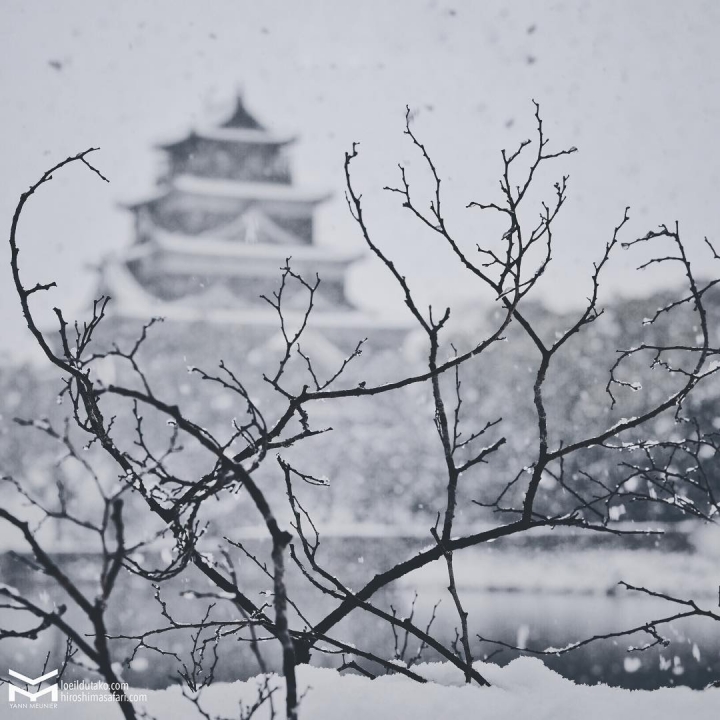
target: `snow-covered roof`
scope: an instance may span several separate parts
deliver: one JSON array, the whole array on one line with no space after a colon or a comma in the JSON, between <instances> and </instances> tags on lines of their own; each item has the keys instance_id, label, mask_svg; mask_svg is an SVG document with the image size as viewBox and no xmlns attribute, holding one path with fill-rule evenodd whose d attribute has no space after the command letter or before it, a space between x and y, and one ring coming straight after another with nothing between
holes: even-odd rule
<instances>
[{"instance_id":1,"label":"snow-covered roof","mask_svg":"<svg viewBox=\"0 0 720 720\"><path fill-rule=\"evenodd\" d=\"M302 204L318 204L328 199L330 194L317 191L304 190L288 184L263 182L247 182L222 179L214 179L185 174L173 178L171 186L161 185L155 191L139 200L120 203L121 207L132 210L140 208L161 200L171 194L172 189L188 194L264 201L292 202Z\"/></svg>"},{"instance_id":2,"label":"snow-covered roof","mask_svg":"<svg viewBox=\"0 0 720 720\"><path fill-rule=\"evenodd\" d=\"M275 259L261 258L219 257L210 255L166 252L153 257L153 274L157 277L161 275L182 276L190 276L205 275L209 277L223 278L266 279L274 286L274 281L279 279L282 267L285 263L285 257ZM291 266L294 271L309 279L313 279L317 272L325 284L343 282L347 263L334 263L317 260L308 261L291 258Z\"/></svg>"},{"instance_id":3,"label":"snow-covered roof","mask_svg":"<svg viewBox=\"0 0 720 720\"><path fill-rule=\"evenodd\" d=\"M201 322L222 325L238 325L277 326L278 318L277 313L271 309L204 309L170 303L159 303L151 308L143 307L134 307L124 304L120 305L120 314L141 319L147 319L149 315L158 315L170 320L186 322ZM361 311L331 312L313 312L310 323L311 327L328 329L389 330L407 330L408 324L395 321L388 321ZM304 312L293 312L289 311L283 314L289 325L300 322L304 316ZM115 311L119 312L116 304Z\"/></svg>"},{"instance_id":4,"label":"snow-covered roof","mask_svg":"<svg viewBox=\"0 0 720 720\"><path fill-rule=\"evenodd\" d=\"M263 130L257 130L245 128L217 127L210 128L200 128L196 131L198 137L214 140L245 143L283 145L291 143L295 141L297 137L291 136L283 136Z\"/></svg>"},{"instance_id":5,"label":"snow-covered roof","mask_svg":"<svg viewBox=\"0 0 720 720\"><path fill-rule=\"evenodd\" d=\"M195 307L182 301L169 302L160 300L144 290L122 262L108 262L104 268L104 283L106 292L112 299L110 309L113 314L131 318L146 319L152 316L161 316L167 319L182 322L201 322L225 325L277 326L277 312L271 308L222 308L212 309ZM318 311L311 315L311 327L328 329L407 330L408 323L389 320L358 310L334 311ZM304 315L302 311L288 311L285 318L290 324L301 320Z\"/></svg>"},{"instance_id":6,"label":"snow-covered roof","mask_svg":"<svg viewBox=\"0 0 720 720\"><path fill-rule=\"evenodd\" d=\"M344 249L312 245L286 245L263 243L247 243L213 238L209 236L197 237L168 232L157 228L153 233L154 243L161 248L169 251L195 255L256 259L266 258L275 261L281 261L288 257L316 262L320 264L327 263L334 264L339 263L348 264L362 257L361 253L350 252Z\"/></svg>"},{"instance_id":7,"label":"snow-covered roof","mask_svg":"<svg viewBox=\"0 0 720 720\"><path fill-rule=\"evenodd\" d=\"M178 148L199 138L230 142L257 144L284 145L294 141L295 137L278 135L269 130L262 124L247 110L241 97L237 97L234 106L226 120L220 123L194 129L189 132L186 131L176 140L158 144L155 146L167 150Z\"/></svg>"},{"instance_id":8,"label":"snow-covered roof","mask_svg":"<svg viewBox=\"0 0 720 720\"><path fill-rule=\"evenodd\" d=\"M177 139L160 143L156 143L155 148L171 151L189 144L198 139L205 139L232 143L278 145L288 145L297 139L292 136L283 136L264 130L247 128L221 127L203 127L193 130L188 134L184 134Z\"/></svg>"},{"instance_id":9,"label":"snow-covered roof","mask_svg":"<svg viewBox=\"0 0 720 720\"><path fill-rule=\"evenodd\" d=\"M201 177L187 174L177 176L173 181L173 186L178 190L189 194L248 199L306 203L320 203L330 195L312 191L306 191L288 184L261 182L247 182Z\"/></svg>"}]
</instances>

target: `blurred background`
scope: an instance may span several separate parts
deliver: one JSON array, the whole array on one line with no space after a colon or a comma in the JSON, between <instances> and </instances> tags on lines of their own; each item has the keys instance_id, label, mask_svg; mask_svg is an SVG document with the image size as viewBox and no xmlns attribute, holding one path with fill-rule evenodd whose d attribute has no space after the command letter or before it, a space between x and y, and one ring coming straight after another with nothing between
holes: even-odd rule
<instances>
[{"instance_id":1,"label":"blurred background","mask_svg":"<svg viewBox=\"0 0 720 720\"><path fill-rule=\"evenodd\" d=\"M62 273L55 299L65 305L85 302L94 281L91 268L107 253L125 247L131 236L130 216L117 205L138 199L154 187L157 159L153 144L177 139L192 126L217 118L241 91L253 111L276 130L301 137L292 151L298 181L334 193L318 217L318 242L346 247L360 240L344 206L342 161L353 140L362 143L357 179L371 207L375 234L425 294L475 296L472 280L455 264L448 250L408 222L397 201L380 189L397 181L397 162L419 162L402 134L406 104L416 116L416 128L444 175L449 216L458 234L478 232L477 214L459 212L469 201L494 195L501 167L500 150L531 136L534 125L532 98L540 102L549 138L558 146L577 146L580 152L556 170L570 175L570 196L558 238L556 274L543 283L548 300L558 306L581 303L588 292L587 272L627 205L633 210L629 235L678 218L689 243L718 233L713 201L719 181L716 134L720 64L715 40L720 10L713 2L472 2L262 3L215 1L207 4L62 2L22 3L3 3L1 88L4 93L0 213L9 220L18 195L52 162L93 145L101 148L95 159L112 183L107 187L79 170L60 177L25 220L26 268L34 274ZM390 280L369 260L353 270L349 291L357 302L390 313L404 312ZM29 349L8 284L0 285L4 352ZM657 275L631 281L629 260L613 266L613 292L639 292L650 281L661 286L666 280Z\"/></svg>"},{"instance_id":2,"label":"blurred background","mask_svg":"<svg viewBox=\"0 0 720 720\"><path fill-rule=\"evenodd\" d=\"M71 318L84 315L98 289L113 294L118 308L100 341L128 340L152 314L169 315L143 358L165 397L176 397L205 426L227 430L228 401L188 380L187 367L229 358L259 384L263 366L279 353L272 335L216 332L214 322L233 320L233 295L206 292L206 278L224 266L218 259L208 270L167 281L169 265L142 266L142 247L157 229L183 234L196 219L182 186L168 207L151 204L177 186L177 166L204 152L181 145L193 131L257 130L248 119L231 127L238 101L272 137L292 137L275 181L313 197L313 227L297 243L317 246L317 262L347 256L337 296L327 297L327 321L315 344L330 366L367 333L371 347L352 377L356 381L387 379L423 366L425 347L409 330L407 310L384 266L369 257L344 201L343 154L360 142L355 176L373 238L399 266L422 304L454 307L449 337L462 351L490 326L494 305L436 236L421 227L383 186L397 184L402 163L420 197L430 189L419 155L403 134L406 106L442 177L447 225L469 249L495 231L467 203L499 201L500 151L535 136L534 99L539 103L551 149L579 148L540 172L538 200L552 193L552 183L569 173L569 199L557 222L553 265L541 280L529 312L547 338L568 325L590 291L589 276L627 205L632 207L623 240L677 219L700 278L712 278L711 255L702 238L719 236L716 198L720 184L717 120L720 107L720 8L714 2L392 2L92 2L8 2L0 10L0 85L3 97L0 214L8 228L18 196L52 164L90 146L108 185L79 166L62 172L31 201L20 227L21 266L28 283L57 281L58 288L36 302L38 317L51 328L53 303ZM582 541L556 532L469 552L459 560L459 582L481 634L520 646L559 647L590 634L627 626L660 611L656 603L616 595L619 579L707 599L716 597L717 536L702 525L682 522L673 511L616 507L612 520L662 524L668 531L664 539ZM411 391L394 400L343 406L328 416L344 441L315 446L296 460L331 482L307 497L325 531L336 565L349 573L352 585L429 541L428 528L443 505L442 465L426 393ZM642 330L642 323L679 288L683 273L658 266L638 274L639 253L618 252L608 268L601 298L609 310L584 339L573 342L548 384L556 440L607 424L662 397L666 386L650 381L643 392L612 410L604 389L616 349L649 339L684 337L692 322ZM12 420L46 416L60 424L67 409L55 403L59 382L38 357L21 317L3 245L0 258L7 272L0 286L0 468L43 496L54 494L57 478L78 486L74 499L91 512L76 470L58 464L58 448ZM483 527L496 520L470 501L504 486L508 465L521 467L537 441L530 386L537 361L528 342L510 332L511 344L468 368L464 384L469 417L480 424L504 416L510 439L499 468L479 468L463 487L462 529ZM647 688L679 683L699 687L720 677L720 637L692 623L673 628L673 649L655 648L639 657L626 654L629 643L597 645L550 664L577 680ZM391 590L383 602L408 608L418 589L417 611L427 619L447 580L432 569ZM1 537L0 580L55 601L49 588L11 554L20 548L11 535ZM80 581L92 581L93 555L79 535L42 528ZM215 533L260 542L243 497L209 514ZM158 611L146 587L128 576L126 599L113 614L117 633ZM164 686L173 668L142 655L126 671L130 683ZM392 640L381 627L359 624L342 628L351 637L373 642L374 651L392 654ZM5 643L0 655L28 661L62 645L57 637L45 644ZM221 680L256 672L248 648L237 646L223 666ZM716 427L717 387L706 386L693 407L708 427ZM541 492L548 511L562 513L568 501L547 478ZM110 271L119 267L157 294L151 305ZM579 466L612 476L614 465L590 449ZM180 608L197 609L184 584L166 590ZM218 213L229 188L221 183L204 190ZM265 226L255 216L238 231L249 244ZM448 599L437 620L441 636L453 637ZM659 418L652 433L670 433L667 418ZM708 298L715 330L720 300ZM112 478L114 470L97 457L101 474ZM271 231L289 242L288 225ZM493 650L478 643L478 659Z\"/></svg>"}]
</instances>

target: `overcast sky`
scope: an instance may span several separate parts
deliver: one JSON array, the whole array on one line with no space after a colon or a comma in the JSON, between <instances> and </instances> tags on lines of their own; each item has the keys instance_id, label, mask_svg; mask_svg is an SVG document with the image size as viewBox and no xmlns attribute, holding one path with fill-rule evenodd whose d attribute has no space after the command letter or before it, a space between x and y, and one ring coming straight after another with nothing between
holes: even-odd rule
<instances>
[{"instance_id":1,"label":"overcast sky","mask_svg":"<svg viewBox=\"0 0 720 720\"><path fill-rule=\"evenodd\" d=\"M565 172L570 175L569 203L558 229L555 271L540 288L546 301L560 308L578 304L587 290L587 274L627 204L633 211L627 238L677 218L705 273L713 270L700 250L703 235L719 238L720 151L717 144L720 106L720 5L715 2L596 0L589 2L382 1L244 2L237 0L109 2L70 0L39 2L5 0L0 7L2 122L0 176L0 220L8 229L17 196L51 164L89 146L101 147L94 161L112 181L108 186L78 167L63 174L30 206L20 234L24 274L29 284L59 279L51 301L77 313L93 286L93 268L106 254L119 251L131 241L129 217L119 204L152 191L159 158L152 143L177 138L194 125L220 117L239 90L258 117L272 128L299 135L293 154L297 182L334 194L320 214L318 242L357 247L360 240L343 204L342 156L354 140L361 142L357 181L368 205L368 221L375 235L429 301L478 298L474 284L436 239L428 236L381 186L397 180L397 162L407 163L420 192L421 166L402 134L405 104L416 114L415 129L427 145L446 181L448 223L469 248L488 231L475 212L462 209L470 200L496 200L501 147L511 147L532 134L532 99L539 101L554 147L577 145L579 154L558 162L538 179L551 198L552 182ZM353 270L349 288L356 303L396 315L401 303L381 268L366 261ZM1 352L29 347L7 270L0 285ZM634 260L626 252L611 266L610 291L638 293L671 281L662 272L638 278L628 271ZM0 259L7 269L8 249L3 244Z\"/></svg>"}]
</instances>

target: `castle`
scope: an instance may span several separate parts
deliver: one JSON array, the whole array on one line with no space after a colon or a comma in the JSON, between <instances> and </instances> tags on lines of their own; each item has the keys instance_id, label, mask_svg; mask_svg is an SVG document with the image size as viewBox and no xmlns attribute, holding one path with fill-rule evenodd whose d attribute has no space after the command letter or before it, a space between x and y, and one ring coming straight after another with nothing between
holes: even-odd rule
<instances>
[{"instance_id":1,"label":"castle","mask_svg":"<svg viewBox=\"0 0 720 720\"><path fill-rule=\"evenodd\" d=\"M320 279L304 344L334 345L343 354L367 336L369 348L397 347L405 335L400 325L389 324L353 306L345 295L346 272L359 255L341 249L319 246L314 242L314 215L316 207L329 196L306 191L294 184L286 149L295 139L274 134L250 114L240 98L230 116L219 126L195 130L179 140L158 146L166 154L166 171L154 196L127 206L134 214L135 240L122 256L104 263L100 291L112 298L111 311L116 319L142 320L161 315L169 324L217 326L220 334L242 328L246 348L267 342L279 330L277 313L261 296L270 296L280 283L281 267L289 257L292 270L308 280ZM283 298L284 312L289 323L302 317L307 305L307 292L297 282L286 287Z\"/></svg>"},{"instance_id":2,"label":"castle","mask_svg":"<svg viewBox=\"0 0 720 720\"><path fill-rule=\"evenodd\" d=\"M286 150L293 138L279 137L259 123L238 99L233 111L221 126L195 130L177 141L159 146L166 156L166 170L154 195L128 206L135 216L135 239L125 252L102 265L99 293L112 298L97 338L101 346L117 345L127 351L139 336L142 323L159 316L165 321L153 327L140 351L139 363L158 397L180 404L185 415L221 438L231 430L232 413L244 412L243 403L216 384L188 375L188 367L199 367L213 374L222 360L243 383L269 422L284 408L286 400L262 378L273 373L286 348L277 310L260 297L278 291L287 258L293 271L311 283L320 278L309 320L299 343L322 382L335 374L363 339L362 354L347 365L338 383L345 388L397 378L399 353L408 335L408 325L388 322L354 306L345 293L346 275L359 254L315 243L315 208L329 196L306 191L294 184ZM332 477L332 483L312 501L321 519L343 507L354 516L386 520L395 512L391 504L376 505L386 489L365 480L380 477L388 457L405 458L390 476L391 493L404 494L424 470L426 452L416 447L416 434L409 432L396 395L314 404L308 410L314 427L335 429L291 450L303 469ZM283 289L283 319L286 329L304 321L308 301L308 289L293 280ZM97 371L101 381L134 385L138 380L126 365L109 357ZM294 354L281 380L286 388L313 384L304 360ZM267 489L284 501L284 486L272 480L276 467L272 462L259 468ZM183 453L183 474L200 476L208 470L191 452ZM236 520L232 503L214 509Z\"/></svg>"}]
</instances>

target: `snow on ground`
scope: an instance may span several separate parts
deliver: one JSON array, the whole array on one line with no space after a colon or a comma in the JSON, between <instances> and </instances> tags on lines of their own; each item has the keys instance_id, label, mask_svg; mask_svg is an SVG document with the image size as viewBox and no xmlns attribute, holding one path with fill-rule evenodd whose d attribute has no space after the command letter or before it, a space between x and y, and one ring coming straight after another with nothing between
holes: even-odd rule
<instances>
[{"instance_id":1,"label":"snow on ground","mask_svg":"<svg viewBox=\"0 0 720 720\"><path fill-rule=\"evenodd\" d=\"M641 717L659 720L691 717L695 720L716 720L720 701L720 689L694 691L687 688L669 688L653 691L631 691L599 685L593 686L576 685L548 669L536 658L519 658L503 668L491 664L477 663L476 667L491 683L491 687L464 686L456 668L445 664L422 665L415 669L431 681L422 685L398 675L381 677L374 680L355 675L340 675L333 670L301 666L298 671L300 689L306 690L300 709L300 720L323 720L342 716L343 720L442 720L447 717L456 720L515 720L519 718L579 720L636 720ZM238 701L251 705L257 697L260 679L256 678L245 682L212 685L202 696L202 708L214 716L239 718ZM179 686L162 691L147 691L147 702L137 705L158 720L192 720L200 717L192 704L182 696ZM51 716L57 720L122 720L118 707L106 703L61 703ZM282 679L272 675L269 682L279 689L274 696L278 719L283 717ZM265 709L253 716L257 720L268 720L270 712ZM6 716L0 709L0 718L20 716L23 710L12 711Z\"/></svg>"}]
</instances>

